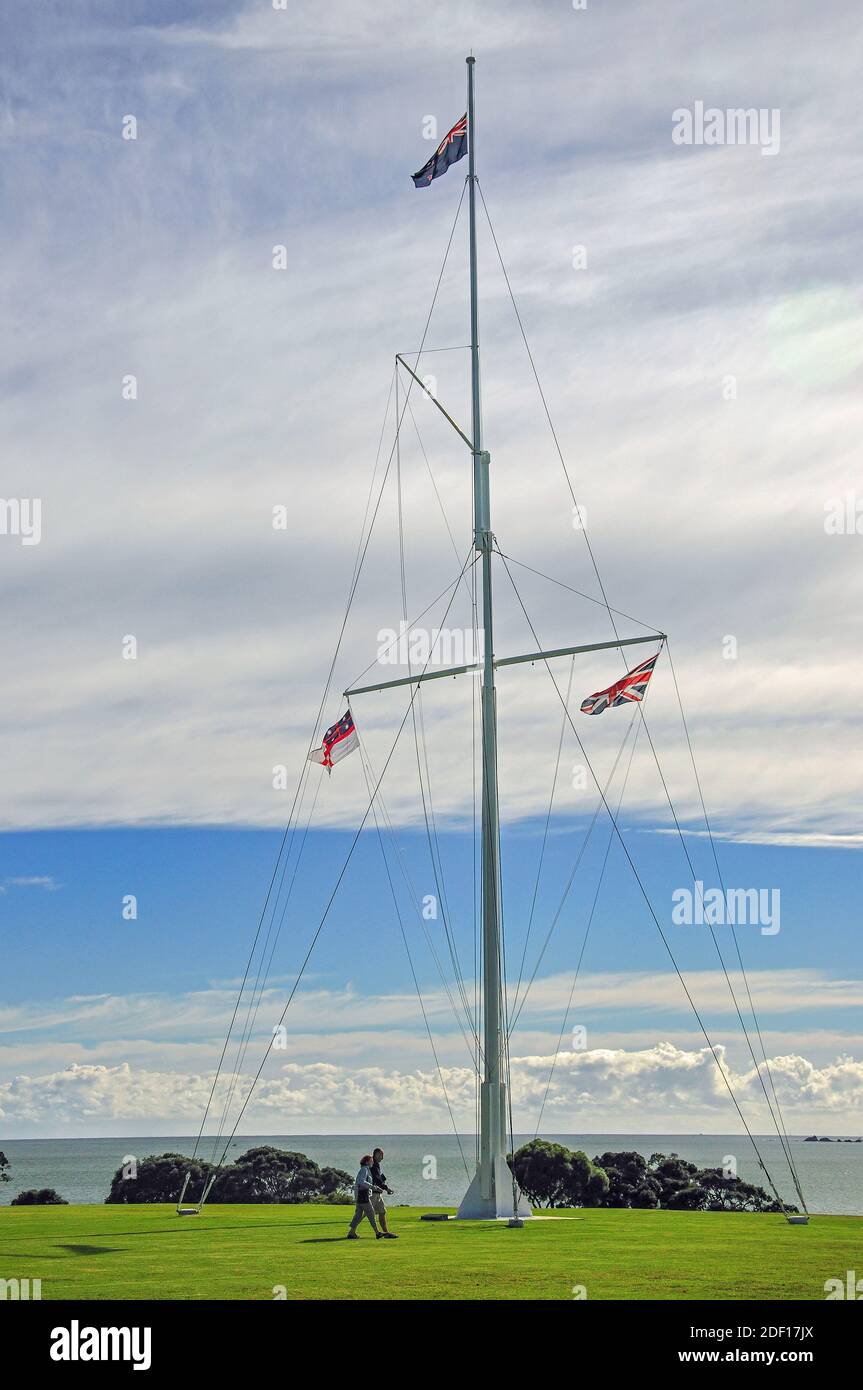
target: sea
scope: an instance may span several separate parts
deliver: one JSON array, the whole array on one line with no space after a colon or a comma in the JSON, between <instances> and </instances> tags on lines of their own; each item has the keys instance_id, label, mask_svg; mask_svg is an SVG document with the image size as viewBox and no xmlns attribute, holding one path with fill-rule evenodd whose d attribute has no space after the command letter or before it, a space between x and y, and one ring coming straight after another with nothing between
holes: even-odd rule
<instances>
[{"instance_id":1,"label":"sea","mask_svg":"<svg viewBox=\"0 0 863 1390\"><path fill-rule=\"evenodd\" d=\"M268 1144L304 1153L322 1166L335 1166L355 1175L361 1156L375 1144L385 1150L383 1169L394 1192L390 1205L457 1207L476 1165L475 1137L450 1135L271 1135L234 1138L228 1154L228 1162L251 1147ZM53 1187L71 1204L103 1204L115 1170L130 1159L169 1152L192 1154L194 1139L187 1136L140 1136L120 1138L4 1139L0 1136L0 1147L10 1162L10 1182L0 1185L0 1204L8 1204L22 1189ZM723 1166L733 1159L742 1179L766 1185L749 1140L739 1135L691 1134L563 1134L543 1136L595 1156L607 1151L634 1150L649 1158L652 1153L675 1153L701 1167ZM863 1215L863 1142L809 1142L802 1136L790 1139L791 1150L807 1206L812 1213ZM799 1205L781 1144L776 1137L756 1137L760 1151L785 1201ZM207 1160L212 1155L212 1141L198 1151ZM516 1146L532 1137L515 1135Z\"/></svg>"}]
</instances>

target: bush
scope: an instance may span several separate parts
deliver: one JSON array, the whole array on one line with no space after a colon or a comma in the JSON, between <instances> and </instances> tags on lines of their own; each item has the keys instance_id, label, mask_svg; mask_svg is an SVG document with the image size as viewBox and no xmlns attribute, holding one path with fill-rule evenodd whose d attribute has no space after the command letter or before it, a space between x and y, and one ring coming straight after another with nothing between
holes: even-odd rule
<instances>
[{"instance_id":1,"label":"bush","mask_svg":"<svg viewBox=\"0 0 863 1390\"><path fill-rule=\"evenodd\" d=\"M31 1189L20 1192L16 1198L12 1199L10 1205L29 1206L39 1206L68 1205L67 1201L51 1187L41 1189Z\"/></svg>"}]
</instances>

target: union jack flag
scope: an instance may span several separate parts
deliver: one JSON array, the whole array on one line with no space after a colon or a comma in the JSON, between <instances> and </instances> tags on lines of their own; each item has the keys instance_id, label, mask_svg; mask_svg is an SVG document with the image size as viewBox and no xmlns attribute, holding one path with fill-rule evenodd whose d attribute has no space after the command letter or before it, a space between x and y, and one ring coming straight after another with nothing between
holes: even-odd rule
<instances>
[{"instance_id":1,"label":"union jack flag","mask_svg":"<svg viewBox=\"0 0 863 1390\"><path fill-rule=\"evenodd\" d=\"M331 772L333 765L359 747L358 735L349 708L345 715L324 734L321 747L312 750L307 757L309 761L317 762Z\"/></svg>"},{"instance_id":2,"label":"union jack flag","mask_svg":"<svg viewBox=\"0 0 863 1390\"><path fill-rule=\"evenodd\" d=\"M631 670L611 686L586 698L580 707L582 713L596 715L609 708L643 700L659 654L658 652Z\"/></svg>"},{"instance_id":3,"label":"union jack flag","mask_svg":"<svg viewBox=\"0 0 863 1390\"><path fill-rule=\"evenodd\" d=\"M420 171L411 175L416 188L428 186L436 178L440 176L454 163L461 159L467 152L468 147L467 136L467 115L465 114L447 133L435 152Z\"/></svg>"}]
</instances>

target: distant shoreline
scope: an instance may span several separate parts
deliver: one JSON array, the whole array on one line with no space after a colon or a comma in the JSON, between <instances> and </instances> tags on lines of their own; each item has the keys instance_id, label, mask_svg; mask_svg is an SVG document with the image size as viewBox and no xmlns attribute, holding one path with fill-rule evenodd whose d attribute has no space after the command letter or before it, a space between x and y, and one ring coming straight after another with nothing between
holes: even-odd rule
<instances>
[{"instance_id":1,"label":"distant shoreline","mask_svg":"<svg viewBox=\"0 0 863 1390\"><path fill-rule=\"evenodd\" d=\"M298 1139L366 1140L370 1133L385 1135L391 1138L414 1139L452 1138L453 1131L392 1131L372 1126L367 1129L348 1131L319 1131L274 1133L270 1131L253 1132L236 1136L236 1142L252 1141L260 1138ZM5 1142L49 1143L153 1139L194 1141L197 1136L193 1133L184 1134L176 1131L167 1131L163 1134L147 1132L135 1133L40 1135L5 1134ZM551 1130L547 1132L564 1138L583 1139L600 1138L641 1139L661 1135L665 1138L721 1138L736 1137L729 1130L707 1131L583 1131ZM788 1139L806 1142L863 1143L863 1138L855 1136L822 1136L797 1134L788 1134ZM752 1132L756 1139L777 1142L777 1134ZM459 1132L461 1139L473 1139L473 1130Z\"/></svg>"}]
</instances>

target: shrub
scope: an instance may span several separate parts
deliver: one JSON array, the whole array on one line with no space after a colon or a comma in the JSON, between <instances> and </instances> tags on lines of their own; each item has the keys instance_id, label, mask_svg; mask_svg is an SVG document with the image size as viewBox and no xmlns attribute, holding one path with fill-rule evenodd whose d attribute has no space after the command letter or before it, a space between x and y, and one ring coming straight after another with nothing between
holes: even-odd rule
<instances>
[{"instance_id":1,"label":"shrub","mask_svg":"<svg viewBox=\"0 0 863 1390\"><path fill-rule=\"evenodd\" d=\"M41 1189L31 1189L20 1192L16 1198L12 1199L10 1205L29 1206L39 1206L68 1205L67 1201L51 1187Z\"/></svg>"}]
</instances>

